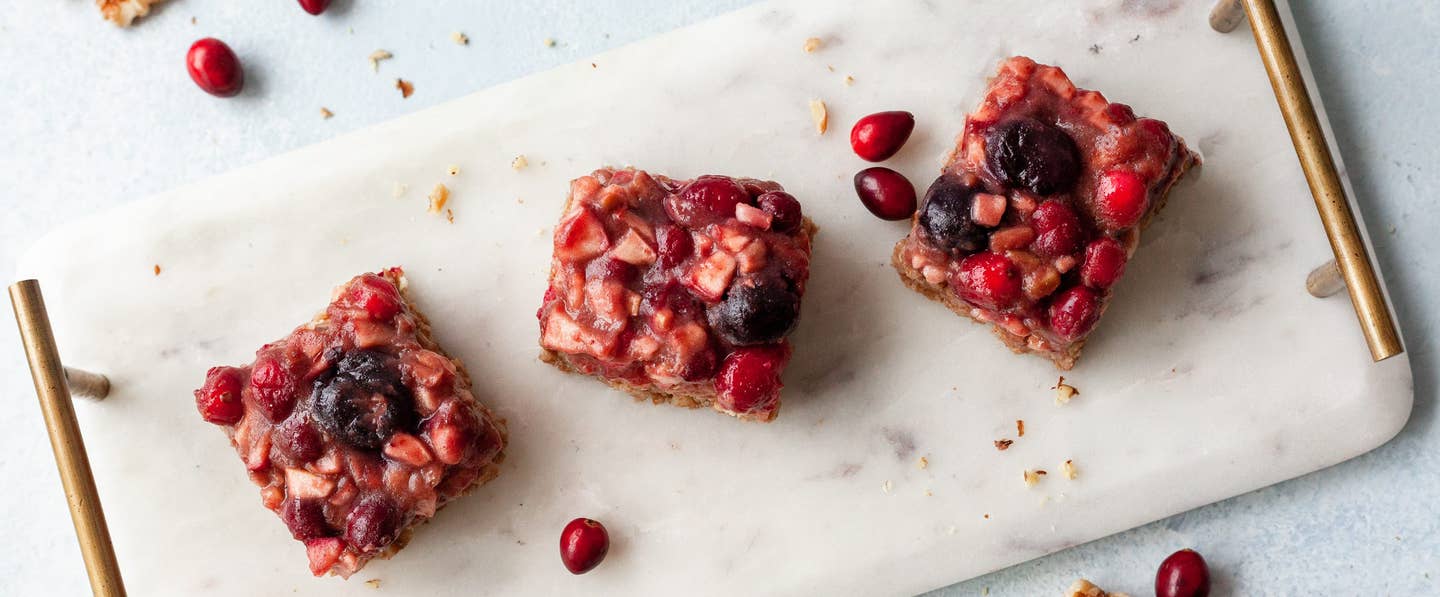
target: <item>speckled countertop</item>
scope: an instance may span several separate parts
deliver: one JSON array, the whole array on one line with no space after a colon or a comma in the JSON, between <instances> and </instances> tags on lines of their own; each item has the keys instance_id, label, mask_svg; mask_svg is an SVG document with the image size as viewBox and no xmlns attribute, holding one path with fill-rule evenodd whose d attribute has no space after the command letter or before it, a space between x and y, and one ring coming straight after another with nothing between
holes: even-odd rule
<instances>
[{"instance_id":1,"label":"speckled countertop","mask_svg":"<svg viewBox=\"0 0 1440 597\"><path fill-rule=\"evenodd\" d=\"M88 2L21 3L0 15L0 60L9 75L0 80L0 112L8 116L0 166L10 182L0 192L0 270L8 272L27 246L77 213L98 210L325 139L747 4L746 0L610 0L586 4L584 12L567 2L492 3L481 10L462 0L435 0L407 17L381 22L350 1L338 0L322 26L354 31L345 43L319 50L296 40L318 25L284 1L267 6L215 5L177 0L131 31L119 31L99 22ZM1440 433L1435 432L1436 356L1434 339L1440 324L1433 297L1440 289L1440 272L1427 257L1440 249L1440 240L1428 231L1440 224L1440 210L1428 195L1440 182L1440 151L1428 138L1437 129L1440 51L1431 38L1440 25L1440 7L1392 0L1364 3L1318 0L1294 3L1295 14L1410 345L1417 397L1411 423L1390 445L1342 465L939 591L943 595L1056 595L1078 575L1135 595L1148 594L1155 564L1173 549L1195 546L1210 559L1219 594L1359 594L1416 595L1440 593L1440 539L1433 504L1440 495ZM0 459L0 473L11 479L16 463L51 458L13 328L0 324L0 381L14 412ZM194 90L180 65L187 43L206 34L227 39L246 60L249 92L232 102L213 101ZM55 580L56 595L84 592L85 580L73 533L10 539L0 553L0 594L7 578L23 575L31 553L57 554L73 564L73 574ZM23 517L67 517L54 469L43 477L12 482L3 516L0 529ZM384 68L415 82L416 94L403 102L387 77L371 77L363 57L379 46L396 53ZM447 38L456 28L469 34L472 45L460 49ZM322 121L319 106L330 108L336 117Z\"/></svg>"}]
</instances>

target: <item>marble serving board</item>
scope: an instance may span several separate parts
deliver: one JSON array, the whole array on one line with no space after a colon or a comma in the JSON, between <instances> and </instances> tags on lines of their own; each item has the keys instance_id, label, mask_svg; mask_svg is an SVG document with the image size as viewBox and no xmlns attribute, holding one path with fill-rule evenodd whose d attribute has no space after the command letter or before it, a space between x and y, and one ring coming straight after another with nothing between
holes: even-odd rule
<instances>
[{"instance_id":1,"label":"marble serving board","mask_svg":"<svg viewBox=\"0 0 1440 597\"><path fill-rule=\"evenodd\" d=\"M122 568L132 594L356 594L380 578L380 592L405 595L630 594L905 594L941 586L1340 462L1384 443L1407 420L1413 391L1406 357L1372 364L1346 299L1314 300L1303 291L1304 274L1330 254L1249 34L1214 34L1205 24L1208 1L967 2L778 0L528 78L91 217L47 236L25 259L21 274L41 279L66 361L108 373L116 388L108 401L77 406ZM863 164L848 151L847 126L864 113L887 109L912 110L920 127L892 165L923 185L931 179L998 59L1015 53L1060 65L1079 83L1166 121L1205 155L1206 164L1151 227L1099 330L1068 379L1081 393L1065 407L1053 402L1057 372L1043 359L1012 355L983 329L902 287L887 258L906 224L877 221L854 198L850 178ZM325 305L331 288L357 272L402 264L443 345L468 363L480 397L508 419L512 443L500 478L442 512L394 560L377 562L349 581L310 578L302 548L260 501L221 432L198 419L190 393L211 364L246 362L257 347L284 334ZM714 413L637 403L588 379L562 374L537 361L535 309L545 286L551 232L571 179L602 165L633 165L683 178L710 172L773 178L795 193L821 228L781 416L772 425L746 424ZM557 561L557 532L576 515L603 519L615 538L609 559L592 574L573 578ZM449 186L454 220L426 212L425 195L436 182ZM825 100L832 130L817 135L807 104ZM1050 471L1034 488L1021 481L1026 468ZM825 41L813 54L800 49L809 36ZM1059 473L1067 459L1079 470L1073 481Z\"/></svg>"}]
</instances>

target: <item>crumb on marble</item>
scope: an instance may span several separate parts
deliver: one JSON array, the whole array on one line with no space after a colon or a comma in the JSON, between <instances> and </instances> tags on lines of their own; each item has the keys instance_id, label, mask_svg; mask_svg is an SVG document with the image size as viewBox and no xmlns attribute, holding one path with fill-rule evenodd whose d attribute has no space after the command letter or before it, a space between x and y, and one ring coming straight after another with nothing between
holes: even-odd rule
<instances>
[{"instance_id":1,"label":"crumb on marble","mask_svg":"<svg viewBox=\"0 0 1440 597\"><path fill-rule=\"evenodd\" d=\"M1023 472L1023 479L1027 487L1033 487L1038 484L1042 477L1048 474L1046 470L1040 469L1031 470L1027 469Z\"/></svg>"},{"instance_id":2,"label":"crumb on marble","mask_svg":"<svg viewBox=\"0 0 1440 597\"><path fill-rule=\"evenodd\" d=\"M1024 437L1025 433L1025 423L1023 419L1016 419L1017 437Z\"/></svg>"},{"instance_id":3,"label":"crumb on marble","mask_svg":"<svg viewBox=\"0 0 1440 597\"><path fill-rule=\"evenodd\" d=\"M160 265L158 264L154 264L153 269L153 274L158 277L161 273L162 269Z\"/></svg>"},{"instance_id":4,"label":"crumb on marble","mask_svg":"<svg viewBox=\"0 0 1440 597\"><path fill-rule=\"evenodd\" d=\"M197 23L197 18L193 16L192 16L190 20L190 22L192 25L196 25Z\"/></svg>"},{"instance_id":5,"label":"crumb on marble","mask_svg":"<svg viewBox=\"0 0 1440 597\"><path fill-rule=\"evenodd\" d=\"M511 166L512 170L517 171L517 172L524 169L529 165L528 159L524 154L520 154L512 159Z\"/></svg>"},{"instance_id":6,"label":"crumb on marble","mask_svg":"<svg viewBox=\"0 0 1440 597\"><path fill-rule=\"evenodd\" d=\"M445 215L447 222L453 224L454 222L454 214L452 209L447 208L445 211Z\"/></svg>"},{"instance_id":7,"label":"crumb on marble","mask_svg":"<svg viewBox=\"0 0 1440 597\"><path fill-rule=\"evenodd\" d=\"M447 174L451 176L456 176L460 173L460 169L458 165L451 165L447 167Z\"/></svg>"},{"instance_id":8,"label":"crumb on marble","mask_svg":"<svg viewBox=\"0 0 1440 597\"><path fill-rule=\"evenodd\" d=\"M985 513L982 517L983 519L988 520L990 519L990 515L989 513Z\"/></svg>"},{"instance_id":9,"label":"crumb on marble","mask_svg":"<svg viewBox=\"0 0 1440 597\"><path fill-rule=\"evenodd\" d=\"M918 460L917 466L922 470L928 468L928 460L926 456L921 456Z\"/></svg>"},{"instance_id":10,"label":"crumb on marble","mask_svg":"<svg viewBox=\"0 0 1440 597\"><path fill-rule=\"evenodd\" d=\"M824 101L817 99L812 99L809 103L811 117L818 133L822 135L828 130L828 110Z\"/></svg>"},{"instance_id":11,"label":"crumb on marble","mask_svg":"<svg viewBox=\"0 0 1440 597\"><path fill-rule=\"evenodd\" d=\"M470 39L463 32L455 31L450 34L451 40L458 45L468 45Z\"/></svg>"},{"instance_id":12,"label":"crumb on marble","mask_svg":"<svg viewBox=\"0 0 1440 597\"><path fill-rule=\"evenodd\" d=\"M387 60L393 58L393 54L387 50L381 49L377 49L368 56L368 60L372 67L372 71L378 72L379 65L380 61Z\"/></svg>"},{"instance_id":13,"label":"crumb on marble","mask_svg":"<svg viewBox=\"0 0 1440 597\"><path fill-rule=\"evenodd\" d=\"M1066 479L1073 480L1077 478L1078 474L1077 470L1072 460L1067 459L1062 464L1062 471Z\"/></svg>"},{"instance_id":14,"label":"crumb on marble","mask_svg":"<svg viewBox=\"0 0 1440 597\"><path fill-rule=\"evenodd\" d=\"M1065 597L1129 597L1123 593L1108 593L1085 579L1078 579L1066 590Z\"/></svg>"},{"instance_id":15,"label":"crumb on marble","mask_svg":"<svg viewBox=\"0 0 1440 597\"><path fill-rule=\"evenodd\" d=\"M320 114L322 118L328 120L334 116L333 112L327 108L322 106L320 109Z\"/></svg>"},{"instance_id":16,"label":"crumb on marble","mask_svg":"<svg viewBox=\"0 0 1440 597\"><path fill-rule=\"evenodd\" d=\"M927 497L933 497L933 493L931 489L926 489L923 494Z\"/></svg>"},{"instance_id":17,"label":"crumb on marble","mask_svg":"<svg viewBox=\"0 0 1440 597\"><path fill-rule=\"evenodd\" d=\"M1098 54L1102 51L1102 46L1098 44L1092 44L1088 49L1091 54Z\"/></svg>"},{"instance_id":18,"label":"crumb on marble","mask_svg":"<svg viewBox=\"0 0 1440 597\"><path fill-rule=\"evenodd\" d=\"M402 99L410 97L413 94L414 88L413 84L403 79L397 78L395 85L397 89L399 89L402 95Z\"/></svg>"},{"instance_id":19,"label":"crumb on marble","mask_svg":"<svg viewBox=\"0 0 1440 597\"><path fill-rule=\"evenodd\" d=\"M853 85L855 80L853 76L847 75L844 79L844 83L848 86Z\"/></svg>"},{"instance_id":20,"label":"crumb on marble","mask_svg":"<svg viewBox=\"0 0 1440 597\"><path fill-rule=\"evenodd\" d=\"M1055 404L1060 405L1067 404L1074 396L1078 396L1080 393L1076 387L1066 384L1064 376L1060 376L1056 384L1053 388L1056 392Z\"/></svg>"},{"instance_id":21,"label":"crumb on marble","mask_svg":"<svg viewBox=\"0 0 1440 597\"><path fill-rule=\"evenodd\" d=\"M440 213L444 210L449 198L449 190L443 183L437 183L432 189L427 196L428 202L427 212L431 213Z\"/></svg>"},{"instance_id":22,"label":"crumb on marble","mask_svg":"<svg viewBox=\"0 0 1440 597\"><path fill-rule=\"evenodd\" d=\"M102 14L103 18L120 27L129 27L135 18L147 15L152 5L157 3L161 0L96 0L97 5Z\"/></svg>"},{"instance_id":23,"label":"crumb on marble","mask_svg":"<svg viewBox=\"0 0 1440 597\"><path fill-rule=\"evenodd\" d=\"M1013 444L1013 440L1007 439L1000 439L994 441L994 445L997 450L1002 451L1006 450Z\"/></svg>"},{"instance_id":24,"label":"crumb on marble","mask_svg":"<svg viewBox=\"0 0 1440 597\"><path fill-rule=\"evenodd\" d=\"M813 53L818 50L823 46L823 40L817 37L810 37L805 40L802 47L805 53Z\"/></svg>"},{"instance_id":25,"label":"crumb on marble","mask_svg":"<svg viewBox=\"0 0 1440 597\"><path fill-rule=\"evenodd\" d=\"M888 494L892 493L893 485L890 480L886 480L882 485L881 489L883 493Z\"/></svg>"},{"instance_id":26,"label":"crumb on marble","mask_svg":"<svg viewBox=\"0 0 1440 597\"><path fill-rule=\"evenodd\" d=\"M378 578L373 578L366 581L364 583L374 589L380 589L382 581Z\"/></svg>"},{"instance_id":27,"label":"crumb on marble","mask_svg":"<svg viewBox=\"0 0 1440 597\"><path fill-rule=\"evenodd\" d=\"M553 38L546 37L543 41L544 45L549 48L553 48L557 46L557 41Z\"/></svg>"}]
</instances>

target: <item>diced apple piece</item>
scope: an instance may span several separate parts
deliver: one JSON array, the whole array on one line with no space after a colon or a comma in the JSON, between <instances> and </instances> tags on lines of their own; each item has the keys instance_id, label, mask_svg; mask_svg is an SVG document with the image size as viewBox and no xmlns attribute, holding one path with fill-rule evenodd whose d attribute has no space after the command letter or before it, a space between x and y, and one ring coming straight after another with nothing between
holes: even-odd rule
<instances>
[{"instance_id":1,"label":"diced apple piece","mask_svg":"<svg viewBox=\"0 0 1440 597\"><path fill-rule=\"evenodd\" d=\"M557 226L554 241L555 256L562 262L578 263L587 261L601 254L608 248L609 242L603 224L590 210L582 207L577 210Z\"/></svg>"},{"instance_id":2,"label":"diced apple piece","mask_svg":"<svg viewBox=\"0 0 1440 597\"><path fill-rule=\"evenodd\" d=\"M612 339L579 324L562 309L553 309L545 324L541 342L545 348L559 352L574 354L587 354L600 358L606 357L611 349Z\"/></svg>"},{"instance_id":3,"label":"diced apple piece","mask_svg":"<svg viewBox=\"0 0 1440 597\"><path fill-rule=\"evenodd\" d=\"M703 299L709 301L717 301L722 298L734 275L736 268L736 259L727 253L717 251L706 258L696 263L690 271L686 284Z\"/></svg>"},{"instance_id":4,"label":"diced apple piece","mask_svg":"<svg viewBox=\"0 0 1440 597\"><path fill-rule=\"evenodd\" d=\"M973 198L971 206L971 219L980 226L991 227L998 226L1002 219L1008 203L1007 198L1001 195L986 193L976 193Z\"/></svg>"},{"instance_id":5,"label":"diced apple piece","mask_svg":"<svg viewBox=\"0 0 1440 597\"><path fill-rule=\"evenodd\" d=\"M395 433L385 444L383 450L386 455L395 460L412 466L419 467L429 463L431 459L430 452L418 438L407 433Z\"/></svg>"},{"instance_id":6,"label":"diced apple piece","mask_svg":"<svg viewBox=\"0 0 1440 597\"><path fill-rule=\"evenodd\" d=\"M619 260L637 266L645 266L655 261L657 252L633 229L626 232L613 250L612 255Z\"/></svg>"},{"instance_id":7,"label":"diced apple piece","mask_svg":"<svg viewBox=\"0 0 1440 597\"><path fill-rule=\"evenodd\" d=\"M736 205L736 217L740 222L761 230L768 230L771 226L773 217L768 213L758 208L746 203L740 203Z\"/></svg>"},{"instance_id":8,"label":"diced apple piece","mask_svg":"<svg viewBox=\"0 0 1440 597\"><path fill-rule=\"evenodd\" d=\"M314 576L322 576L336 563L344 549L344 544L342 539L335 537L312 539L305 542L307 557L309 561L309 568Z\"/></svg>"},{"instance_id":9,"label":"diced apple piece","mask_svg":"<svg viewBox=\"0 0 1440 597\"><path fill-rule=\"evenodd\" d=\"M288 493L291 497L308 498L324 498L332 492L335 486L335 482L322 476L310 473L300 469L292 468L285 468L285 476Z\"/></svg>"},{"instance_id":10,"label":"diced apple piece","mask_svg":"<svg viewBox=\"0 0 1440 597\"><path fill-rule=\"evenodd\" d=\"M739 252L737 256L739 270L744 273L752 273L760 270L764 268L767 262L767 256L768 250L766 244L762 242L752 242Z\"/></svg>"},{"instance_id":11,"label":"diced apple piece","mask_svg":"<svg viewBox=\"0 0 1440 597\"><path fill-rule=\"evenodd\" d=\"M1020 225L1001 229L993 233L990 240L990 250L997 252L1003 252L1007 250L1024 248L1034 241L1036 235L1032 227Z\"/></svg>"}]
</instances>

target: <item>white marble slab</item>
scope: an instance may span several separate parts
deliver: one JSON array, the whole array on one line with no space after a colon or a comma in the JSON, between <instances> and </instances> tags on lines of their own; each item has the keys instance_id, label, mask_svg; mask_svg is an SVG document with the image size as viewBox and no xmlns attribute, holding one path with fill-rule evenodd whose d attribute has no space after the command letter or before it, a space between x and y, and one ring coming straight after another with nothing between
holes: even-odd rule
<instances>
[{"instance_id":1,"label":"white marble slab","mask_svg":"<svg viewBox=\"0 0 1440 597\"><path fill-rule=\"evenodd\" d=\"M133 594L336 594L369 591L360 581L377 577L395 594L899 594L940 586L1339 462L1385 442L1408 417L1413 389L1405 357L1371 365L1347 301L1310 299L1302 276L1330 253L1249 37L1213 35L1203 24L1208 2L923 2L779 0L536 76L95 216L48 236L27 256L20 273L42 279L66 361L109 373L117 389L107 402L78 407L122 566ZM921 126L894 165L922 184L930 179L997 59L1016 52L1061 65L1081 84L1164 120L1207 155L1203 176L1177 192L1151 231L1071 381L1083 394L1064 408L1052 404L1055 371L1041 359L1012 356L984 330L903 288L885 262L904 225L876 221L854 200L848 179L863 164L849 153L845 133L855 117L880 109L911 109ZM510 420L512 444L500 479L442 513L395 560L375 563L350 581L309 578L302 549L260 501L220 433L198 420L190 394L210 364L239 362L322 307L330 287L359 271L403 264L444 345L470 365L480 395ZM559 374L536 361L534 308L543 289L551 225L570 178L602 164L630 164L679 176L716 172L776 178L799 196L822 229L782 415L774 425L745 425L711 413L637 404L588 380ZM605 520L616 540L608 561L589 576L571 577L557 562L556 535L566 520L583 515ZM437 181L453 188L454 224L424 212L424 193ZM1058 469L1073 458L1079 479L1052 474L1032 489L1020 481L1023 468ZM815 136L805 104L814 97L830 104L832 131ZM799 48L812 35L827 41L815 55ZM523 152L532 166L515 173L509 161ZM1003 436L1018 441L1003 454L990 444ZM1014 420L1025 419L1028 434L1015 438Z\"/></svg>"}]
</instances>

